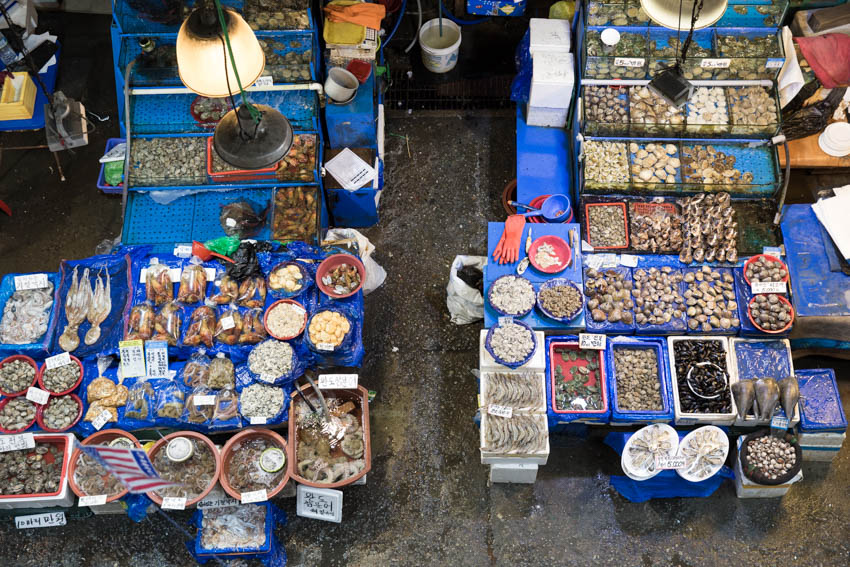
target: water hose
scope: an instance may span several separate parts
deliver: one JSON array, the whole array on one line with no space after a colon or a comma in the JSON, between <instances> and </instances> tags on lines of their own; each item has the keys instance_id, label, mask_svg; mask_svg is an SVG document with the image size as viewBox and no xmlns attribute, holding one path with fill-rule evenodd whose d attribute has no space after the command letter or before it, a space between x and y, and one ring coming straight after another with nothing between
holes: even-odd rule
<instances>
[{"instance_id":1,"label":"water hose","mask_svg":"<svg viewBox=\"0 0 850 567\"><path fill-rule=\"evenodd\" d=\"M407 0L402 0L401 8L400 9L395 23L392 29L385 39L381 43L379 50L380 56L380 61L383 62L383 50L385 46L389 43L394 36L397 31L404 16L406 11Z\"/></svg>"},{"instance_id":2,"label":"water hose","mask_svg":"<svg viewBox=\"0 0 850 567\"><path fill-rule=\"evenodd\" d=\"M418 13L417 14L418 18L415 35L409 45L405 48L404 52L407 53L415 46L418 40L419 35L419 31L422 25L422 15L421 0L416 0Z\"/></svg>"}]
</instances>

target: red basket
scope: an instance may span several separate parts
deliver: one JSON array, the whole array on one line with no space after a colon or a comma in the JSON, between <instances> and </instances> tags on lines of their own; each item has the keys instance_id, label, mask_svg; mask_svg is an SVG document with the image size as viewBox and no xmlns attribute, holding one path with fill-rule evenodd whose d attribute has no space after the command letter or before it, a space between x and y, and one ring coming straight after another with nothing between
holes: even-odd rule
<instances>
[{"instance_id":1,"label":"red basket","mask_svg":"<svg viewBox=\"0 0 850 567\"><path fill-rule=\"evenodd\" d=\"M753 256L746 261L743 267L743 277L748 285L752 285L746 274L747 272L747 266L761 258L775 262L779 262L786 271L786 276L780 281L788 283L789 279L790 273L786 264L780 259L774 256L767 254L760 254Z\"/></svg>"},{"instance_id":2,"label":"red basket","mask_svg":"<svg viewBox=\"0 0 850 567\"><path fill-rule=\"evenodd\" d=\"M756 299L756 296L753 296L748 303L747 308L747 314L750 321L756 328L765 333L772 334L778 334L783 333L791 327L795 319L795 310L789 300L780 294L776 294L781 304L784 303L791 307L790 318L787 324L783 328L776 330L768 330L763 328L758 324L755 321L751 313L751 307Z\"/></svg>"},{"instance_id":3,"label":"red basket","mask_svg":"<svg viewBox=\"0 0 850 567\"><path fill-rule=\"evenodd\" d=\"M209 137L207 143L207 175L215 181L222 182L249 181L267 177L274 178L279 162L271 166L265 168L249 170L238 170L215 172L213 170L213 153L215 150L213 147L213 137Z\"/></svg>"},{"instance_id":4,"label":"red basket","mask_svg":"<svg viewBox=\"0 0 850 567\"><path fill-rule=\"evenodd\" d=\"M31 428L34 423L36 423L38 417L38 413L39 409L36 403L32 402L36 407L36 412L34 416L27 426L21 429L15 430L9 430L1 426L0 427L0 433L7 434L15 434L23 432ZM14 398L7 398L0 400L0 411Z\"/></svg>"},{"instance_id":5,"label":"red basket","mask_svg":"<svg viewBox=\"0 0 850 567\"><path fill-rule=\"evenodd\" d=\"M301 303L291 299L283 299L277 301L270 305L268 309L266 309L263 320L264 327L269 336L282 341L290 340L300 335L305 329L308 317L307 311ZM267 322L268 316L271 311L278 306L287 303L296 305L304 309L304 315L302 324L300 330L295 334L289 337L277 336L270 330Z\"/></svg>"},{"instance_id":6,"label":"red basket","mask_svg":"<svg viewBox=\"0 0 850 567\"><path fill-rule=\"evenodd\" d=\"M46 363L41 366L37 374L37 381L40 388L49 392L51 396L62 396L70 393L80 385L84 375L84 369L80 360L76 357L72 355L69 355L72 362L77 364L79 369L79 377L72 387L62 392L54 392L46 388L44 384L44 374L47 370Z\"/></svg>"},{"instance_id":7,"label":"red basket","mask_svg":"<svg viewBox=\"0 0 850 567\"><path fill-rule=\"evenodd\" d=\"M39 371L37 363L30 357L23 355L12 355L0 361L0 368L6 364L18 360L23 360L32 366L35 371L35 375L30 387L35 385L38 380ZM28 387L18 393L8 393L0 389L0 395L11 398L26 394Z\"/></svg>"},{"instance_id":8,"label":"red basket","mask_svg":"<svg viewBox=\"0 0 850 567\"><path fill-rule=\"evenodd\" d=\"M76 417L69 426L63 429L51 429L44 424L43 417L43 413L47 405L38 406L36 414L36 420L39 426L45 431L52 433L60 433L68 430L75 426L83 416L83 405L81 400L76 394L70 394L71 398L74 399L78 406L78 411ZM48 401L48 405L54 398L61 397L59 396L51 396Z\"/></svg>"},{"instance_id":9,"label":"red basket","mask_svg":"<svg viewBox=\"0 0 850 567\"><path fill-rule=\"evenodd\" d=\"M58 496L63 490L68 473L69 465L69 460L64 457L71 449L66 436L53 434L41 434L35 433L34 437L35 443L50 444L55 445L62 449L62 458L59 487L56 492L49 493L0 495L0 501L7 500L12 500L20 498L47 497ZM35 449L31 449L32 453L27 454L34 454ZM49 455L53 456L48 452L45 456Z\"/></svg>"},{"instance_id":10,"label":"red basket","mask_svg":"<svg viewBox=\"0 0 850 567\"><path fill-rule=\"evenodd\" d=\"M613 203L589 203L585 204L585 225L587 242L592 246L594 250L623 249L628 248L629 244L630 235L626 211L626 204L623 202L617 202ZM625 244L620 246L598 246L591 242L590 233L590 228L589 211L591 207L598 207L596 206L607 207L617 207L622 210L623 224L624 224Z\"/></svg>"},{"instance_id":11,"label":"red basket","mask_svg":"<svg viewBox=\"0 0 850 567\"><path fill-rule=\"evenodd\" d=\"M570 341L566 342L550 342L547 356L551 362L548 377L553 394L551 404L551 408L554 413L561 414L596 414L603 413L608 411L608 394L605 373L605 358L602 351L598 351L598 375L595 379L595 385L599 385L601 398L603 405L602 409L588 409L584 410L564 409L557 409L554 396L557 391L557 384L555 380L555 367L557 359L555 355L563 360L562 355L555 353L555 348L566 348L570 350L579 350L579 343L575 341ZM576 363L575 366L582 366Z\"/></svg>"}]
</instances>

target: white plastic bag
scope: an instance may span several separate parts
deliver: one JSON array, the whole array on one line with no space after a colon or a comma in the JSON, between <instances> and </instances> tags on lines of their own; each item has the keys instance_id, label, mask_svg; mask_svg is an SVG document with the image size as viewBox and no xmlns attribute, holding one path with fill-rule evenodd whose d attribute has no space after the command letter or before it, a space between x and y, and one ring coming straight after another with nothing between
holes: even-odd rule
<instances>
[{"instance_id":1,"label":"white plastic bag","mask_svg":"<svg viewBox=\"0 0 850 567\"><path fill-rule=\"evenodd\" d=\"M450 270L450 278L447 287L447 306L451 314L451 322L458 325L469 324L484 318L484 301L482 293L478 290L471 287L458 277L458 271L465 266L472 266L482 271L487 261L486 256L472 256L460 255L455 257Z\"/></svg>"},{"instance_id":2,"label":"white plastic bag","mask_svg":"<svg viewBox=\"0 0 850 567\"><path fill-rule=\"evenodd\" d=\"M354 229L333 228L328 231L324 239L326 241L350 239L351 238L355 239L358 245L359 255L360 259L363 263L366 270L366 278L363 283L362 290L365 296L382 285L386 278L386 271L371 257L375 250L375 248L371 241L358 231Z\"/></svg>"}]
</instances>

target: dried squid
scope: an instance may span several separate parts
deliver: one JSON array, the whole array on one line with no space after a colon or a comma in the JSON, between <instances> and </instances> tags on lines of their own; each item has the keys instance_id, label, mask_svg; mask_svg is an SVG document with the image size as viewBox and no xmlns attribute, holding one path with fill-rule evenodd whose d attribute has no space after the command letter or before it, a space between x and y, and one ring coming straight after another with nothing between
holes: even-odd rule
<instances>
[{"instance_id":1,"label":"dried squid","mask_svg":"<svg viewBox=\"0 0 850 567\"><path fill-rule=\"evenodd\" d=\"M100 338L101 334L100 326L110 313L112 308L110 275L107 270L105 286L101 273L99 271L94 290L87 313L87 318L92 327L86 333L84 341L86 345L92 345Z\"/></svg>"},{"instance_id":2,"label":"dried squid","mask_svg":"<svg viewBox=\"0 0 850 567\"><path fill-rule=\"evenodd\" d=\"M79 327L86 317L92 298L92 292L89 281L89 268L84 269L82 278L78 279L78 268L74 267L71 284L67 293L65 301L65 309L67 324L62 334L59 338L59 345L64 350L70 352L76 349L80 342L78 334Z\"/></svg>"}]
</instances>

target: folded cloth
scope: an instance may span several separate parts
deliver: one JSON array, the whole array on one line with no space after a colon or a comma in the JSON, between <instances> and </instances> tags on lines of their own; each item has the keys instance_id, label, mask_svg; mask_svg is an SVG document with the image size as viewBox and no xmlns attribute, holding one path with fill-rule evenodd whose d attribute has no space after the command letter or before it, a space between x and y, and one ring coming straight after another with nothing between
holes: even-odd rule
<instances>
[{"instance_id":1,"label":"folded cloth","mask_svg":"<svg viewBox=\"0 0 850 567\"><path fill-rule=\"evenodd\" d=\"M833 88L850 85L850 46L850 36L836 33L810 37L796 37L795 40L800 47L802 54L811 67L817 78L825 88Z\"/></svg>"},{"instance_id":2,"label":"folded cloth","mask_svg":"<svg viewBox=\"0 0 850 567\"><path fill-rule=\"evenodd\" d=\"M361 3L345 6L341 6L335 3L331 3L323 9L327 15L327 20L331 22L344 22L361 25L373 29L380 29L381 20L386 16L386 10L385 6L381 4Z\"/></svg>"},{"instance_id":3,"label":"folded cloth","mask_svg":"<svg viewBox=\"0 0 850 567\"><path fill-rule=\"evenodd\" d=\"M366 39L366 26L342 21L331 21L329 17L325 17L323 36L327 44L350 45L359 45ZM328 7L345 7L360 4L359 0L334 0L328 4Z\"/></svg>"}]
</instances>

